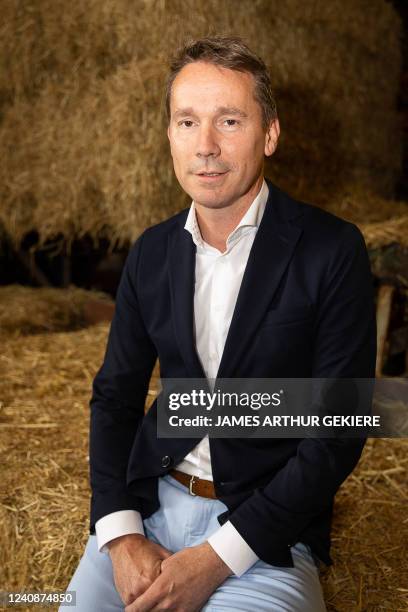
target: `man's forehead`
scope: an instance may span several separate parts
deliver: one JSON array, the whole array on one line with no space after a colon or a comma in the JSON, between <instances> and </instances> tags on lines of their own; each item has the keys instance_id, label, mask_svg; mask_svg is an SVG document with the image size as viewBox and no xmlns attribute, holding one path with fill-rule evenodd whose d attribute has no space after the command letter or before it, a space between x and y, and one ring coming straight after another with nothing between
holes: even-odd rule
<instances>
[{"instance_id":1,"label":"man's forehead","mask_svg":"<svg viewBox=\"0 0 408 612\"><path fill-rule=\"evenodd\" d=\"M248 92L253 90L255 83L253 75L248 72L235 70L206 62L199 61L190 63L184 66L176 76L172 85L172 91L176 97L177 95L184 96L187 91L191 95L201 96L212 91L221 93L228 92L236 92L237 95L247 95Z\"/></svg>"},{"instance_id":2,"label":"man's forehead","mask_svg":"<svg viewBox=\"0 0 408 612\"><path fill-rule=\"evenodd\" d=\"M194 62L183 67L173 83L170 99L173 117L190 114L198 114L202 112L216 114L232 114L242 118L247 117L250 111L252 115L254 99L254 82L252 74L240 72L201 62Z\"/></svg>"}]
</instances>

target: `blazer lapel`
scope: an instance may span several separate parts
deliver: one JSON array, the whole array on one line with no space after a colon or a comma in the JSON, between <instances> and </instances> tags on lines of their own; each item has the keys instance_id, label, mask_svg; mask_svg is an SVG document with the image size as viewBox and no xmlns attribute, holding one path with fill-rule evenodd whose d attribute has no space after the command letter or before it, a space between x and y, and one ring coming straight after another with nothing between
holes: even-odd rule
<instances>
[{"instance_id":1,"label":"blazer lapel","mask_svg":"<svg viewBox=\"0 0 408 612\"><path fill-rule=\"evenodd\" d=\"M190 378L206 378L205 374L195 348L194 317L195 262L196 248L190 234L183 228L188 215L181 215L181 221L170 235L168 243L169 265L169 276L171 300L171 314L179 348Z\"/></svg>"},{"instance_id":2,"label":"blazer lapel","mask_svg":"<svg viewBox=\"0 0 408 612\"><path fill-rule=\"evenodd\" d=\"M227 337L217 376L217 378L234 378L237 367L251 342L257 329L277 290L281 279L289 263L303 230L289 221L302 215L296 202L267 181L269 189L269 195L263 216L250 252Z\"/></svg>"}]
</instances>

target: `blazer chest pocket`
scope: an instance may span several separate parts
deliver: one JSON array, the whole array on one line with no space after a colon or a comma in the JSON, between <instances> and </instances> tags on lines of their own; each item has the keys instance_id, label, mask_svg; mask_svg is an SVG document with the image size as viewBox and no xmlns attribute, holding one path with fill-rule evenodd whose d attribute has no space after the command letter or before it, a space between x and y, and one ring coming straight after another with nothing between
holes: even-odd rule
<instances>
[{"instance_id":1,"label":"blazer chest pocket","mask_svg":"<svg viewBox=\"0 0 408 612\"><path fill-rule=\"evenodd\" d=\"M299 306L297 307L284 309L280 308L267 311L261 323L261 328L271 326L286 326L306 323L313 320L313 309L311 305L308 306Z\"/></svg>"}]
</instances>

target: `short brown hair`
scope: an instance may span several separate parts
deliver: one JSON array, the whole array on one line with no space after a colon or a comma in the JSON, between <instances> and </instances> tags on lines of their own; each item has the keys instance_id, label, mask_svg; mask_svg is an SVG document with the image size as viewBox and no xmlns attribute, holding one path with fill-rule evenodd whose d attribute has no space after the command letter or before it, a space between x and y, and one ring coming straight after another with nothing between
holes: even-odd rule
<instances>
[{"instance_id":1,"label":"short brown hair","mask_svg":"<svg viewBox=\"0 0 408 612\"><path fill-rule=\"evenodd\" d=\"M207 37L189 41L181 48L177 52L170 65L170 70L166 84L165 101L167 117L170 120L170 100L172 85L177 75L185 65L198 61L203 61L234 70L252 74L255 80L254 97L261 107L262 112L263 128L267 129L271 121L277 117L277 109L270 78L267 68L263 60L251 51L240 37Z\"/></svg>"}]
</instances>

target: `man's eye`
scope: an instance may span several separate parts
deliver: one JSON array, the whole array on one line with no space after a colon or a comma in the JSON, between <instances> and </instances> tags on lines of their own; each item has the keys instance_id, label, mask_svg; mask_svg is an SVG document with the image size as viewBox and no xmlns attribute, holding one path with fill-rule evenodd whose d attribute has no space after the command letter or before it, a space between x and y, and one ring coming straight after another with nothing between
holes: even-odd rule
<instances>
[{"instance_id":1,"label":"man's eye","mask_svg":"<svg viewBox=\"0 0 408 612\"><path fill-rule=\"evenodd\" d=\"M183 120L181 121L180 121L178 125L184 125L186 127L191 127L193 124L194 123L190 120Z\"/></svg>"},{"instance_id":2,"label":"man's eye","mask_svg":"<svg viewBox=\"0 0 408 612\"><path fill-rule=\"evenodd\" d=\"M232 127L236 126L238 123L239 122L235 119L227 119L223 122L228 124L227 125L227 126Z\"/></svg>"}]
</instances>

